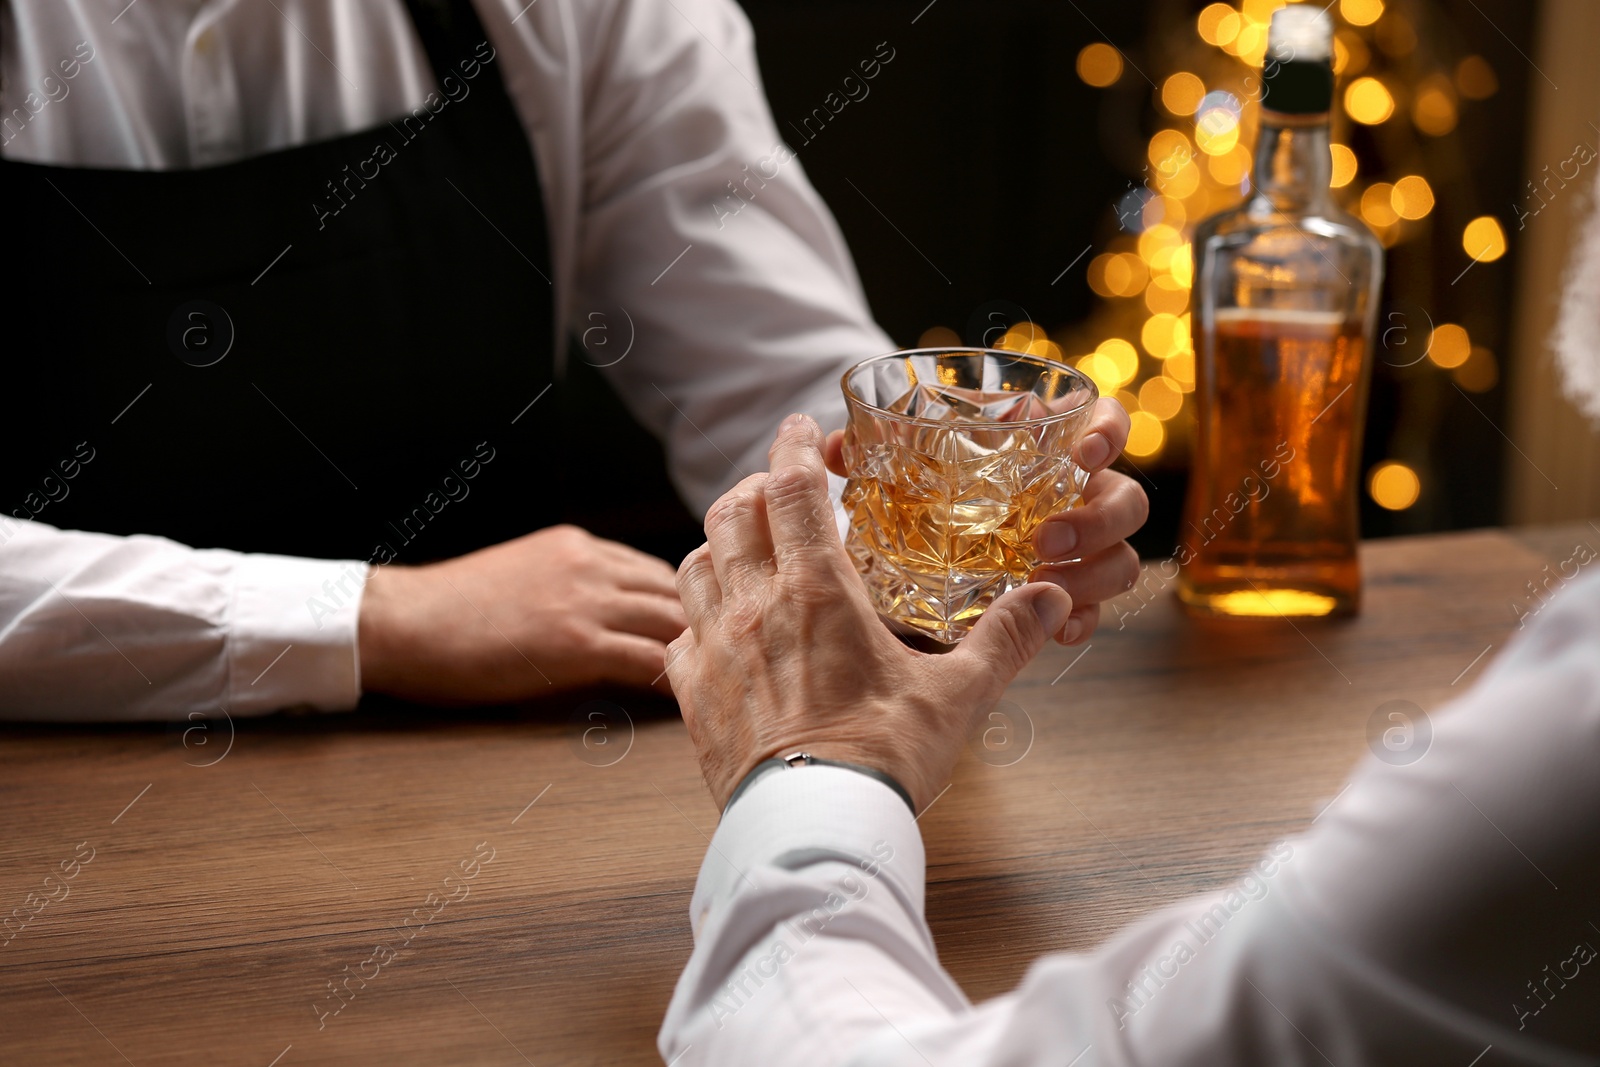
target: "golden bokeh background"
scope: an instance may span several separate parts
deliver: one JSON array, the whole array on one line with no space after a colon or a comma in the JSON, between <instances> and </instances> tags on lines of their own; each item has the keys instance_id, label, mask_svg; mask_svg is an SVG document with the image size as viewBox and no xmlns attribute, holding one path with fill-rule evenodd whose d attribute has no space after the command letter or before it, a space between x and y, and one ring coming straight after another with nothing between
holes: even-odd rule
<instances>
[{"instance_id":1,"label":"golden bokeh background","mask_svg":"<svg viewBox=\"0 0 1600 1067\"><path fill-rule=\"evenodd\" d=\"M1031 320L1013 324L992 346L1061 359L1082 370L1129 411L1133 425L1126 452L1133 464L1183 461L1191 432L1195 358L1191 334L1192 232L1199 221L1239 202L1252 168L1261 72L1272 13L1295 0L1242 0L1205 5L1186 27L1187 41L1163 54L1180 57L1170 68L1139 70L1107 42L1090 43L1076 53L1075 72L1087 86L1109 92L1130 77L1153 81L1150 107L1158 117L1145 154L1145 168L1116 206L1117 231L1093 247L1086 280L1100 302L1086 322L1052 329ZM1373 229L1386 248L1434 239L1437 194L1416 143L1453 134L1465 109L1499 92L1497 72L1483 56L1422 54L1416 21L1397 0L1341 0L1328 8L1337 23L1334 64L1339 86L1331 151L1332 183L1338 203ZM1425 347L1427 364L1467 393L1487 393L1501 381L1498 357L1457 323L1433 322L1411 344ZM1412 507L1426 490L1416 465L1393 455L1371 466L1365 483L1372 502L1393 512ZM1450 242L1464 254L1447 272L1501 259L1507 252L1507 234L1497 218L1474 218ZM921 346L960 343L958 332L941 324L922 333ZM1362 127L1383 140L1385 152L1359 151L1352 133ZM1084 150L1094 148L1084 129Z\"/></svg>"}]
</instances>

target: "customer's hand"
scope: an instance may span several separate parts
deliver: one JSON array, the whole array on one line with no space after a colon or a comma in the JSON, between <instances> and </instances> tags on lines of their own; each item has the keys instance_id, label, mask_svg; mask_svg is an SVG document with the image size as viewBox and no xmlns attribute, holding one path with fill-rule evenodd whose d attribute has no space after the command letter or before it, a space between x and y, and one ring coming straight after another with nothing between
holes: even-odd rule
<instances>
[{"instance_id":1,"label":"customer's hand","mask_svg":"<svg viewBox=\"0 0 1600 1067\"><path fill-rule=\"evenodd\" d=\"M1047 518L1035 534L1034 542L1041 564L1032 577L1057 584L1073 597L1074 607L1070 621L1058 637L1062 644L1077 644L1089 638L1099 622L1101 603L1132 589L1140 571L1137 553L1125 540L1144 524L1150 507L1143 487L1123 473L1108 469L1126 444L1130 422L1128 414L1114 398L1101 398L1085 431L1074 450L1074 459L1089 475L1082 505ZM842 456L843 431L836 431L827 438L825 452L828 468L840 476L847 475Z\"/></svg>"},{"instance_id":2,"label":"customer's hand","mask_svg":"<svg viewBox=\"0 0 1600 1067\"><path fill-rule=\"evenodd\" d=\"M713 798L720 808L744 774L764 759L798 750L881 769L906 786L920 812L947 781L976 718L997 700L1007 684L1068 620L1072 599L1053 583L1031 583L996 600L958 649L944 656L908 649L883 626L835 529L816 424L804 416L791 416L780 429L770 454L771 473L748 477L714 504L705 519L709 543L689 554L678 571L678 587L691 628L668 646L669 674Z\"/></svg>"},{"instance_id":3,"label":"customer's hand","mask_svg":"<svg viewBox=\"0 0 1600 1067\"><path fill-rule=\"evenodd\" d=\"M360 666L364 690L437 704L500 703L532 698L583 685L609 683L669 690L663 676L666 644L687 627L669 564L627 546L597 538L574 526L556 526L454 559L418 567L387 566L378 569L366 585L359 616Z\"/></svg>"}]
</instances>

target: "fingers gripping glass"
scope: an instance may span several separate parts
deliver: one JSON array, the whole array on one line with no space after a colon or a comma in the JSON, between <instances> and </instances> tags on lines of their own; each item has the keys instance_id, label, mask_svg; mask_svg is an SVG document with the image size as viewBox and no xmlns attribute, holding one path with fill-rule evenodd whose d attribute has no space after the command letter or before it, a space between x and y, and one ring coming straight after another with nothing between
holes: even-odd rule
<instances>
[{"instance_id":1,"label":"fingers gripping glass","mask_svg":"<svg viewBox=\"0 0 1600 1067\"><path fill-rule=\"evenodd\" d=\"M980 349L924 349L878 356L852 367L841 380L849 414L843 454L849 477L843 500L850 524L846 544L880 614L896 626L950 645L961 640L996 597L1027 581L1038 562L1031 539L1043 519L1080 502L1087 475L1070 456L1090 417L1098 391L1091 380L1068 365L1024 354Z\"/></svg>"}]
</instances>

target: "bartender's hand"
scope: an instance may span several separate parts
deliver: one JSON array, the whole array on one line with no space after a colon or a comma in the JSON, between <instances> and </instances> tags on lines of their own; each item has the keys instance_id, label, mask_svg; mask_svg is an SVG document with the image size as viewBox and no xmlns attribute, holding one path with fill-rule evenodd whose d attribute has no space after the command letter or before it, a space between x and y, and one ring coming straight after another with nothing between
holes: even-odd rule
<instances>
[{"instance_id":1,"label":"bartender's hand","mask_svg":"<svg viewBox=\"0 0 1600 1067\"><path fill-rule=\"evenodd\" d=\"M669 564L624 545L602 539L573 526L555 526L451 560L417 567L381 566L365 586L358 624L362 689L435 704L502 703L542 696L583 685L609 683L670 690L663 676L666 644L687 627Z\"/></svg>"},{"instance_id":2,"label":"bartender's hand","mask_svg":"<svg viewBox=\"0 0 1600 1067\"><path fill-rule=\"evenodd\" d=\"M747 771L766 758L797 750L881 769L906 787L920 812L947 782L972 726L1028 661L1067 623L1073 601L1054 583L1032 582L996 600L957 649L945 655L928 655L906 647L885 628L836 532L816 423L804 416L789 416L771 449L770 473L748 477L714 504L706 517L708 543L686 557L676 579L691 628L668 646L668 672L713 798L720 808Z\"/></svg>"},{"instance_id":3,"label":"bartender's hand","mask_svg":"<svg viewBox=\"0 0 1600 1067\"><path fill-rule=\"evenodd\" d=\"M1033 539L1041 564L1031 577L1057 584L1071 595L1074 605L1070 622L1057 639L1064 645L1081 643L1093 633L1099 621L1101 604L1131 589L1139 576L1138 553L1124 540L1139 530L1148 516L1149 502L1142 486L1130 477L1108 468L1125 447L1130 427L1129 415L1114 398L1101 398L1073 456L1081 468L1089 472L1082 505L1050 517L1043 522ZM847 476L842 456L843 431L835 431L827 439L824 450L828 468L839 476Z\"/></svg>"}]
</instances>

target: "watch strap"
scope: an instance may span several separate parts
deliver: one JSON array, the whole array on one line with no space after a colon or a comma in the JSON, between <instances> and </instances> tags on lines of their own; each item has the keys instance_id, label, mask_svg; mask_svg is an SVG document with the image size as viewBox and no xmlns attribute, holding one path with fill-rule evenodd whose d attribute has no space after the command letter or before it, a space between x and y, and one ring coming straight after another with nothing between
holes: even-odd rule
<instances>
[{"instance_id":1,"label":"watch strap","mask_svg":"<svg viewBox=\"0 0 1600 1067\"><path fill-rule=\"evenodd\" d=\"M811 766L823 766L847 769L874 779L893 790L905 803L915 817L916 809L908 790L892 776L878 769L858 764L813 756L804 752L798 752L785 757L774 757L758 763L736 786L723 810L724 814L755 781L771 772Z\"/></svg>"}]
</instances>

